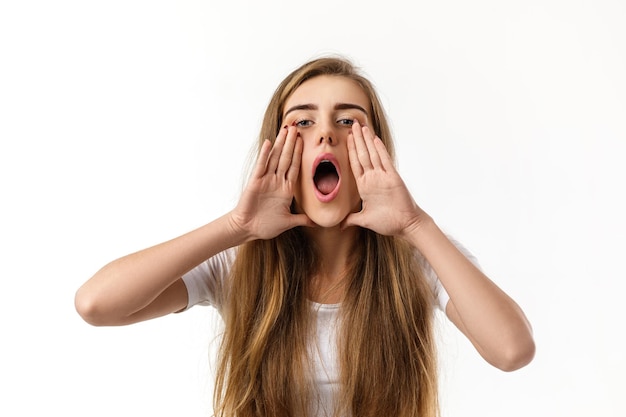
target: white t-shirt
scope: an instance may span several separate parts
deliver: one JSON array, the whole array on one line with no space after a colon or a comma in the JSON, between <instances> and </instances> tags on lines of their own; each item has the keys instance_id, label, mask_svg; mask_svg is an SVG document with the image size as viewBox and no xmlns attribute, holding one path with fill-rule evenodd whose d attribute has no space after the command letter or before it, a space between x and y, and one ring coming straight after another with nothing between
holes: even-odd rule
<instances>
[{"instance_id":1,"label":"white t-shirt","mask_svg":"<svg viewBox=\"0 0 626 417\"><path fill-rule=\"evenodd\" d=\"M339 371L337 363L337 327L340 304L321 304L310 301L311 308L314 309L317 321L317 328L316 339L309 345L309 353L314 365L314 378L318 391L319 404L312 404L311 415L331 416L339 386ZM222 286L236 257L236 248L231 248L207 260L183 276L183 280L187 288L189 301L187 308L197 305L211 305L220 311L224 303ZM445 308L449 297L432 268L421 254L416 251L416 255L431 288L438 308L445 312ZM451 240L468 259L477 265L476 258L466 249L456 241Z\"/></svg>"}]
</instances>

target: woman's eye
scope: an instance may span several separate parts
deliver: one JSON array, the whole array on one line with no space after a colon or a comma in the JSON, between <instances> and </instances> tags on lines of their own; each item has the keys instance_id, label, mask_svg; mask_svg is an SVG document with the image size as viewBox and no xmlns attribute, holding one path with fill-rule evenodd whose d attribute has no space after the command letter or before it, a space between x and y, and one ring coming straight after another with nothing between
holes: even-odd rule
<instances>
[{"instance_id":1,"label":"woman's eye","mask_svg":"<svg viewBox=\"0 0 626 417\"><path fill-rule=\"evenodd\" d=\"M354 122L354 119L340 119L338 122L339 124L347 126L352 126Z\"/></svg>"},{"instance_id":2,"label":"woman's eye","mask_svg":"<svg viewBox=\"0 0 626 417\"><path fill-rule=\"evenodd\" d=\"M309 120L304 119L306 120L301 120L296 122L296 126L301 127L306 127L311 125L313 121Z\"/></svg>"}]
</instances>

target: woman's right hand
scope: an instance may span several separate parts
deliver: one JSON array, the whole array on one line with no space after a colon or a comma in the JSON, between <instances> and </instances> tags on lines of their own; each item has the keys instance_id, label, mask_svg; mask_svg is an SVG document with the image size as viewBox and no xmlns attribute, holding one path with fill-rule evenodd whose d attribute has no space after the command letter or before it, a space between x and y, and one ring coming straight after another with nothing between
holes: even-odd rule
<instances>
[{"instance_id":1,"label":"woman's right hand","mask_svg":"<svg viewBox=\"0 0 626 417\"><path fill-rule=\"evenodd\" d=\"M285 231L297 226L314 226L313 222L304 214L293 214L290 210L300 169L303 145L302 140L298 135L295 127L287 126L281 129L273 145L269 140L265 140L261 148L257 162L251 177L237 205L230 213L230 222L233 229L244 234L247 240L264 239L271 239Z\"/></svg>"}]
</instances>

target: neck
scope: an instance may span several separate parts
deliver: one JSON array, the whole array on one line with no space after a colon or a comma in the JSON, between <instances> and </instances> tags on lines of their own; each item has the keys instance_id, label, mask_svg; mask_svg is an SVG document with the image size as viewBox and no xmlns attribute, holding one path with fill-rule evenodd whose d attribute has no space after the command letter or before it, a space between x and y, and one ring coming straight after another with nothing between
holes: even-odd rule
<instances>
[{"instance_id":1,"label":"neck","mask_svg":"<svg viewBox=\"0 0 626 417\"><path fill-rule=\"evenodd\" d=\"M319 258L319 263L317 271L311 278L313 280L311 288L312 293L309 296L312 301L329 304L341 302L343 298L345 287L345 279L352 250L359 228L353 227L342 230L338 227L332 228L315 228L307 230L307 233L317 247Z\"/></svg>"}]
</instances>

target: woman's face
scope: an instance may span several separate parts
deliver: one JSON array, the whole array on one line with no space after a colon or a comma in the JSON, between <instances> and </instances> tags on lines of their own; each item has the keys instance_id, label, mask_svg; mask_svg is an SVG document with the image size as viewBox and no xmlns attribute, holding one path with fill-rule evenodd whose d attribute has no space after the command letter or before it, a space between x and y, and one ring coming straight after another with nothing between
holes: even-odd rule
<instances>
[{"instance_id":1,"label":"woman's face","mask_svg":"<svg viewBox=\"0 0 626 417\"><path fill-rule=\"evenodd\" d=\"M283 112L283 124L296 126L303 142L302 162L298 183L295 189L295 207L297 212L307 214L318 226L331 227L339 225L348 214L360 210L360 198L349 162L347 144L347 139L355 119L363 125L370 125L369 117L370 101L360 86L354 81L344 77L323 75L308 80L298 87L286 101Z\"/></svg>"}]
</instances>

